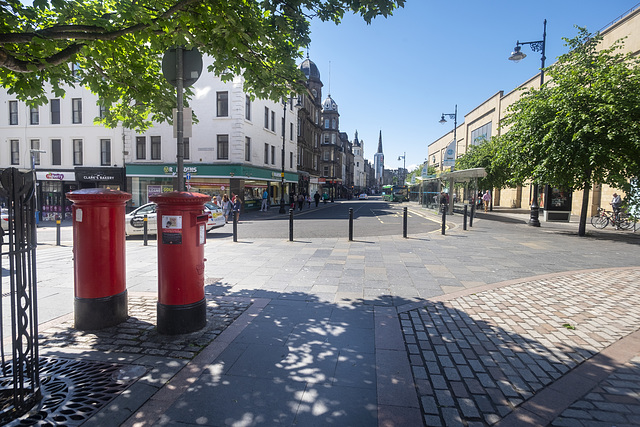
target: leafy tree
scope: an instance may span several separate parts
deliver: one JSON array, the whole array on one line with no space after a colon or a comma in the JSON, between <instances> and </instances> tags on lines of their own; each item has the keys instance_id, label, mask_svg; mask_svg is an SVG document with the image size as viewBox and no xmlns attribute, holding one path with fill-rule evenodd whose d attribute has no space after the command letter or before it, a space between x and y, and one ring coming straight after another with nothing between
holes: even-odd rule
<instances>
[{"instance_id":1,"label":"leafy tree","mask_svg":"<svg viewBox=\"0 0 640 427\"><path fill-rule=\"evenodd\" d=\"M519 183L513 180L513 176L504 156L499 155L498 148L500 145L500 135L487 140L480 141L478 145L470 146L466 153L461 157L456 160L455 170L460 170L476 168L484 168L488 175L478 181L481 188L501 188L507 186L513 186Z\"/></svg>"},{"instance_id":2,"label":"leafy tree","mask_svg":"<svg viewBox=\"0 0 640 427\"><path fill-rule=\"evenodd\" d=\"M566 188L584 190L578 235L584 235L588 204L589 191L594 183L603 183L629 191L629 180L640 175L640 60L632 55L619 53L624 40L619 40L606 49L601 46L602 36L589 34L585 29L579 28L579 35L572 39L564 39L571 50L560 57L557 63L545 70L550 79L540 89L528 89L522 97L511 105L503 124L508 130L497 141L493 149L497 161L506 164L512 182L534 181L547 183Z\"/></svg>"},{"instance_id":3,"label":"leafy tree","mask_svg":"<svg viewBox=\"0 0 640 427\"><path fill-rule=\"evenodd\" d=\"M143 129L149 126L148 118L157 121L170 120L172 109L175 105L175 90L161 75L161 57L169 47L179 45L195 47L216 61L207 69L228 81L235 75L244 75L246 90L258 96L277 100L291 90L300 89L301 76L295 61L301 57L301 48L310 43L310 18L339 23L346 12L359 13L368 24L377 16L390 16L395 9L404 5L405 0L119 0L34 0L32 5L24 5L18 0L0 0L0 85L30 105L45 104L48 90L53 89L55 96L64 96L64 86L82 86L95 93L109 110L104 125L115 126L121 121L125 127ZM187 89L186 99L193 94Z\"/></svg>"}]
</instances>

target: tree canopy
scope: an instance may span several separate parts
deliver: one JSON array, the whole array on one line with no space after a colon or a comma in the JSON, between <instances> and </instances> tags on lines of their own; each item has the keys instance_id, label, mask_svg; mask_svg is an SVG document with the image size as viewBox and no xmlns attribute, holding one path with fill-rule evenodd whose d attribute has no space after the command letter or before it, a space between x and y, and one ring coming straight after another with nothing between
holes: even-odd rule
<instances>
[{"instance_id":1,"label":"tree canopy","mask_svg":"<svg viewBox=\"0 0 640 427\"><path fill-rule=\"evenodd\" d=\"M579 28L578 35L572 39L564 39L570 51L558 58L556 63L545 69L547 80L540 88L529 88L509 108L501 126L505 131L499 136L472 150L460 160L460 165L467 167L485 167L495 187L532 181L570 189L584 190L579 234L584 234L589 190L595 182L630 191L630 179L640 176L640 60L631 54L620 53L624 40L619 40L608 47L601 46L602 36L588 33L586 29Z\"/></svg>"},{"instance_id":2,"label":"tree canopy","mask_svg":"<svg viewBox=\"0 0 640 427\"><path fill-rule=\"evenodd\" d=\"M168 48L179 45L198 48L200 52L215 59L207 69L227 81L238 75L244 76L245 89L258 97L276 100L290 91L300 88L302 77L296 63L310 40L310 20L314 18L339 23L346 12L358 13L368 24L377 16L389 17L395 9L404 5L405 0L81 0L34 0L32 5L24 5L18 0L0 0L0 85L19 99L31 105L41 105L47 102L47 90L53 90L56 96L63 96L65 86L84 86L97 95L108 111L104 124L112 127L120 123L127 127L143 129L149 125L149 119L162 122L170 119L172 109L175 105L175 90L161 75L161 58ZM193 94L187 89L186 99Z\"/></svg>"}]
</instances>

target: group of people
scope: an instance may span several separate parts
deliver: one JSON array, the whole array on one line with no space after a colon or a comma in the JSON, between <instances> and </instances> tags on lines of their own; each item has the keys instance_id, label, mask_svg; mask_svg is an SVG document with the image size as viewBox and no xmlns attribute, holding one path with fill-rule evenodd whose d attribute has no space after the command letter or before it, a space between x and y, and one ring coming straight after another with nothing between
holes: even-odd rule
<instances>
[{"instance_id":1,"label":"group of people","mask_svg":"<svg viewBox=\"0 0 640 427\"><path fill-rule=\"evenodd\" d=\"M321 198L321 197L317 190L313 197L313 199L309 194L299 193L297 194L291 193L289 197L290 201L290 208L294 210L297 204L299 210L302 210L305 203L305 201L310 209L312 201L315 202L315 206L317 207ZM266 188L262 194L262 200L261 207L260 211L266 212L269 207L269 194Z\"/></svg>"},{"instance_id":2,"label":"group of people","mask_svg":"<svg viewBox=\"0 0 640 427\"><path fill-rule=\"evenodd\" d=\"M237 216L238 222L242 203L240 198L236 195L232 193L230 198L227 194L223 195L221 201L217 196L213 196L212 203L222 209L225 218L225 222L228 223L228 219L232 211Z\"/></svg>"}]
</instances>

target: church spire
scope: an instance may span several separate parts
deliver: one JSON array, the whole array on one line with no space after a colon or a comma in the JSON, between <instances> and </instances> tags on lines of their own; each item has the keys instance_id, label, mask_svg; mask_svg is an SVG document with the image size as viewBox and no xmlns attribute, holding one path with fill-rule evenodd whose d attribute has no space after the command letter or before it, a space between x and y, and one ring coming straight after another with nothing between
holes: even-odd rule
<instances>
[{"instance_id":1,"label":"church spire","mask_svg":"<svg viewBox=\"0 0 640 427\"><path fill-rule=\"evenodd\" d=\"M382 146L382 136L381 131L380 129L379 137L378 150L377 152L379 153L383 153Z\"/></svg>"}]
</instances>

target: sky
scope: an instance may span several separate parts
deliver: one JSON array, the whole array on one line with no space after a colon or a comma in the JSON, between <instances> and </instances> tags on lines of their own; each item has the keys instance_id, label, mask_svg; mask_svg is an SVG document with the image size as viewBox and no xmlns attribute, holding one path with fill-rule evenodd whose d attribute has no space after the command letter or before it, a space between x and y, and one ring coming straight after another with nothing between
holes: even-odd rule
<instances>
[{"instance_id":1,"label":"sky","mask_svg":"<svg viewBox=\"0 0 640 427\"><path fill-rule=\"evenodd\" d=\"M427 159L428 145L453 130L453 119L440 125L441 114L453 113L457 104L458 125L464 121L464 115L501 90L506 94L538 73L541 65L541 53L532 51L529 45L522 46L522 52L528 56L518 63L507 60L518 40L522 42L542 40L543 22L547 18L546 65L554 64L559 56L567 52L563 38L572 38L577 35L576 25L593 32L601 30L633 8L640 7L639 0L540 0L533 2L494 0L487 1L469 0L445 1L407 0L404 8L399 9L389 18L377 18L368 26L360 16L346 15L340 25L312 20L309 58L318 66L323 84L323 100L329 93L337 104L340 115L340 131L347 133L352 141L357 130L359 139L364 141L365 158L372 160L378 145L378 137L381 130L386 169L405 167L411 171Z\"/></svg>"}]
</instances>

